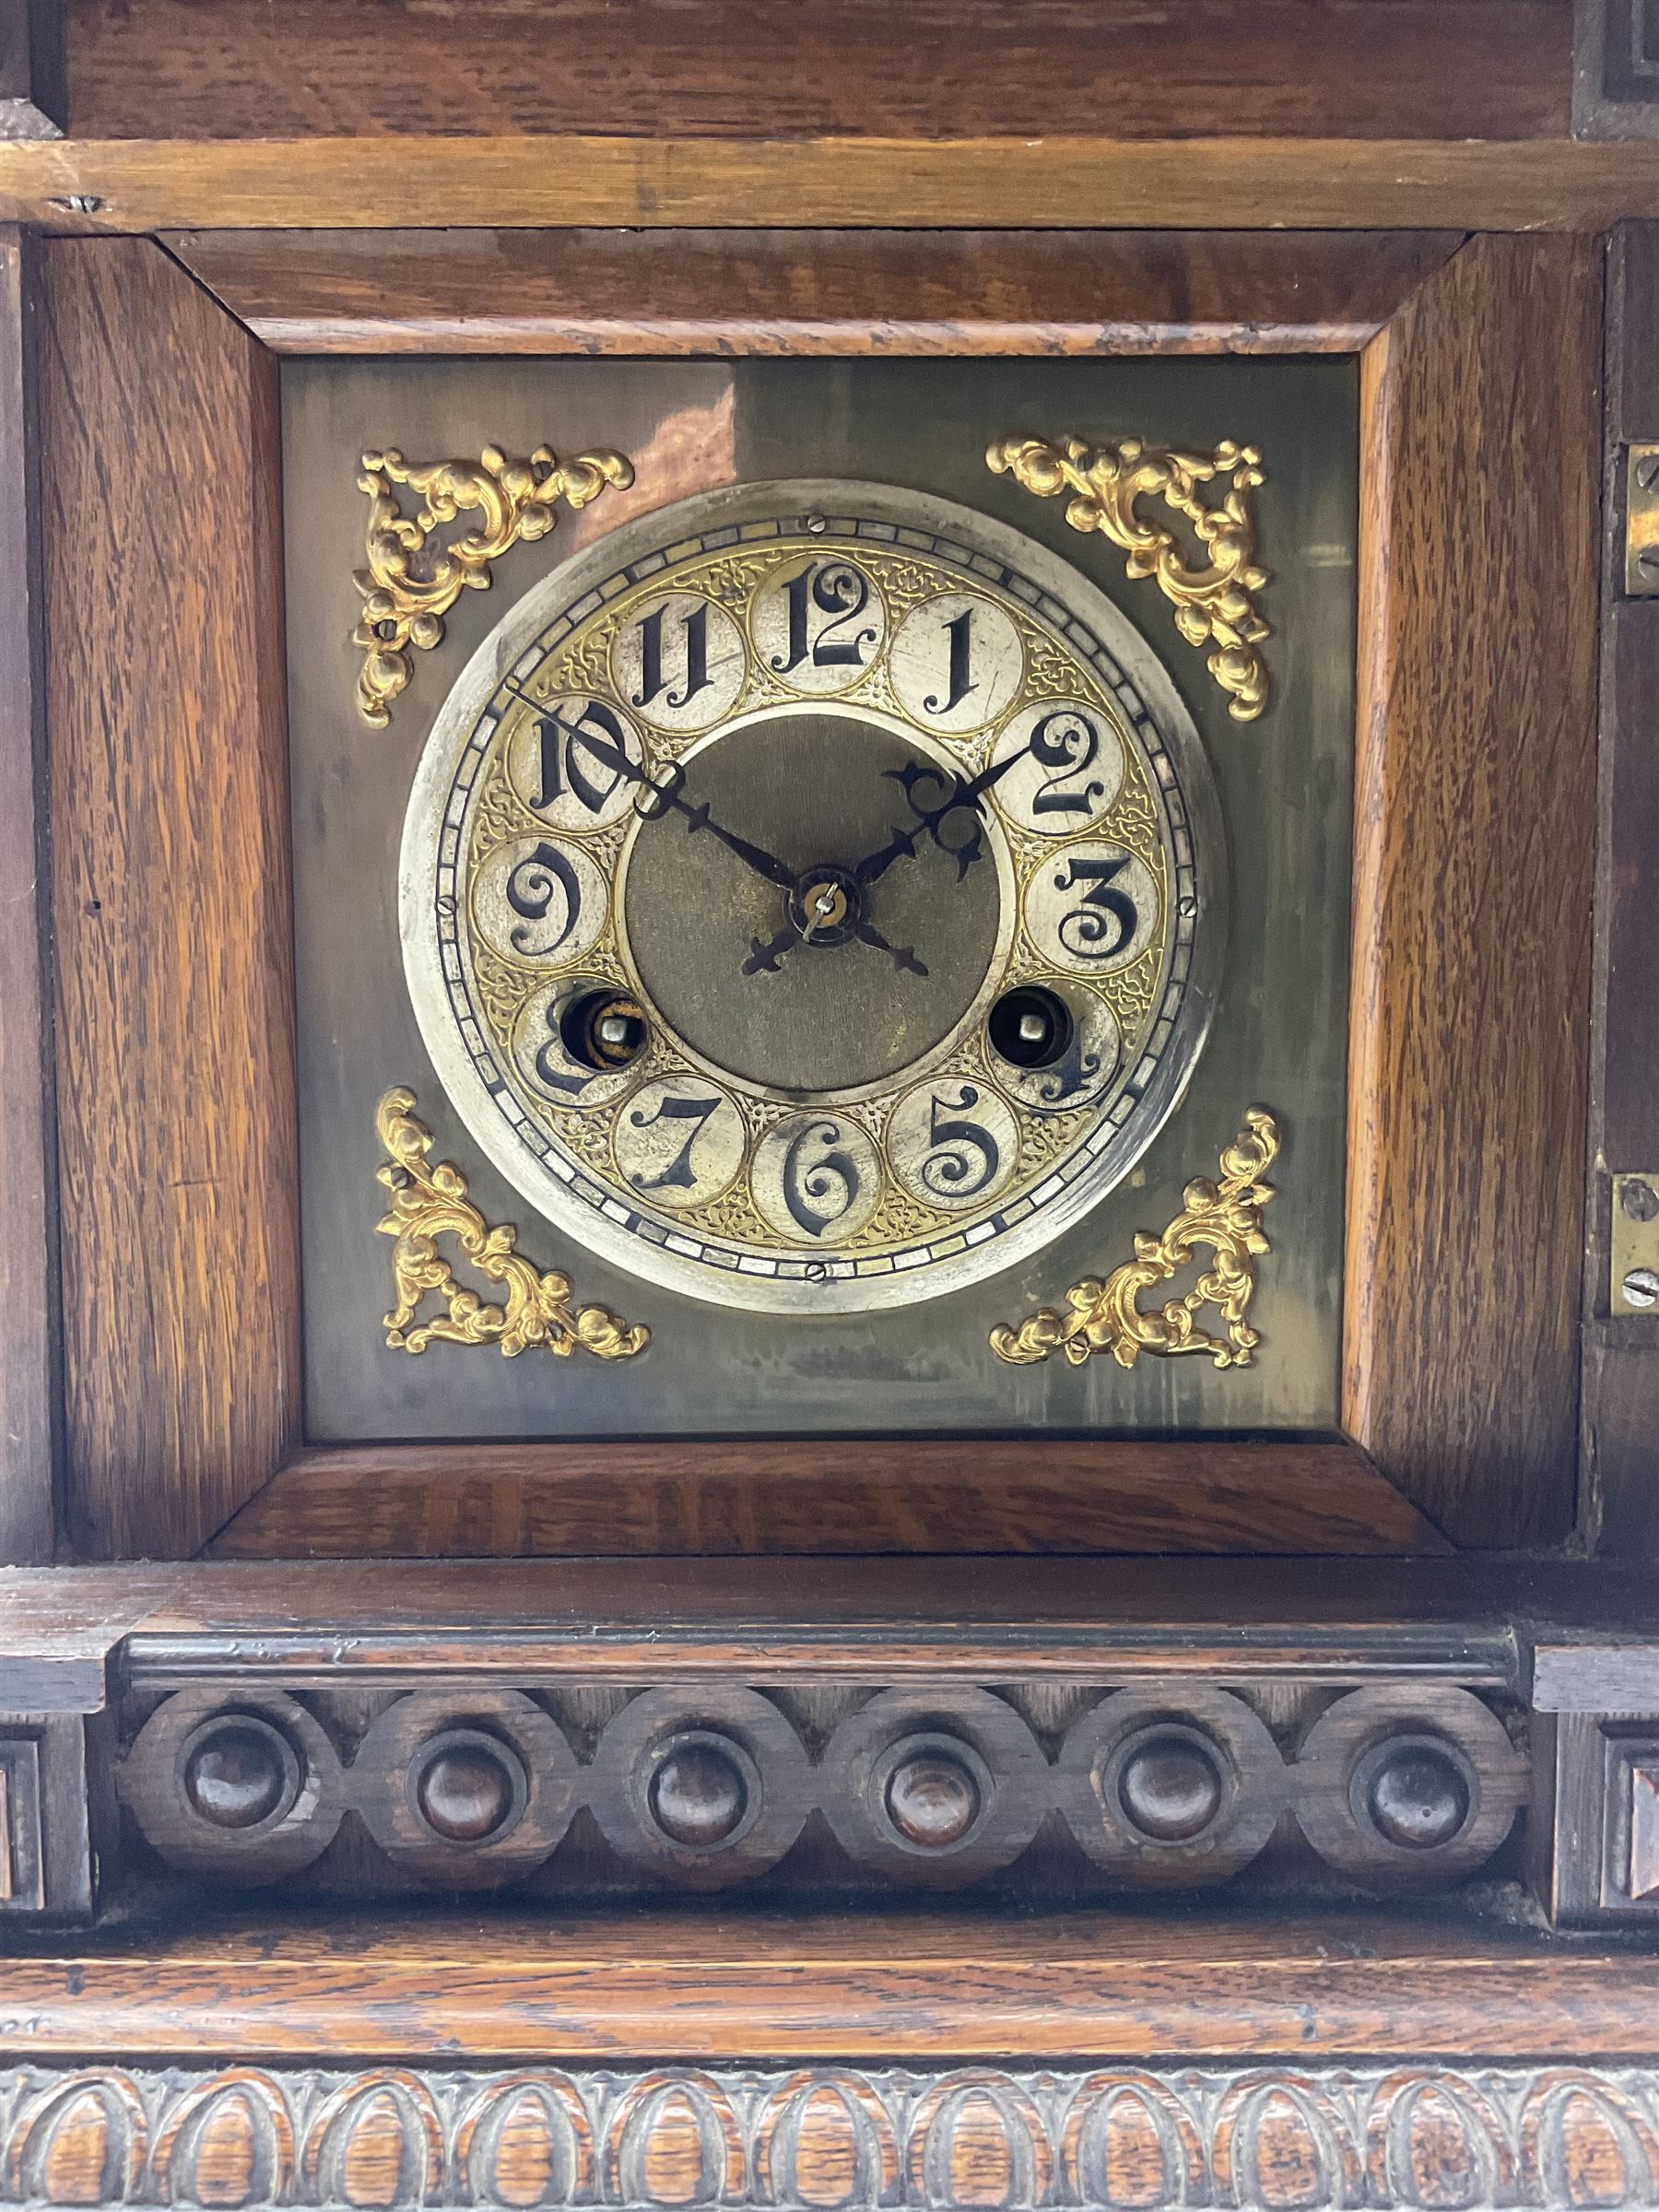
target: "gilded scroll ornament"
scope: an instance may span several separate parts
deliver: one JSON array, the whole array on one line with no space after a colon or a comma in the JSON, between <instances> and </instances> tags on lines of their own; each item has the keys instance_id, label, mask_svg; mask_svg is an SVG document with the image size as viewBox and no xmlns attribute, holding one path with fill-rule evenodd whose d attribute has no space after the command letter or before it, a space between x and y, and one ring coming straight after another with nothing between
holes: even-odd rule
<instances>
[{"instance_id":1,"label":"gilded scroll ornament","mask_svg":"<svg viewBox=\"0 0 1659 2212\"><path fill-rule=\"evenodd\" d=\"M1091 446L1074 437L1060 442L1012 437L993 442L985 458L994 474L1010 473L1024 488L1041 498L1069 493L1065 521L1079 533L1100 532L1126 553L1130 579L1154 578L1173 606L1179 632L1194 648L1214 644L1206 664L1216 683L1230 696L1230 714L1241 723L1257 718L1267 701L1268 676L1255 647L1271 633L1252 598L1268 581L1267 572L1254 564L1255 524L1250 494L1264 479L1259 449L1226 440L1208 456L1127 438L1118 445ZM1141 512L1142 499L1156 498L1192 524L1206 565L1192 566L1173 532ZM1219 477L1230 480L1219 505L1207 505L1197 488Z\"/></svg>"},{"instance_id":2,"label":"gilded scroll ornament","mask_svg":"<svg viewBox=\"0 0 1659 2212\"><path fill-rule=\"evenodd\" d=\"M377 1170L378 1178L393 1194L391 1209L375 1226L395 1240L392 1265L397 1303L384 1318L388 1347L418 1355L433 1338L464 1344L497 1344L507 1358L538 1346L561 1358L582 1348L605 1360L631 1358L645 1348L650 1333L643 1325L629 1325L601 1307L571 1308L571 1279L560 1270L541 1271L514 1250L517 1230L510 1225L492 1227L468 1197L465 1178L452 1162L429 1163L433 1135L412 1114L416 1096L406 1088L393 1088L382 1096L375 1112L377 1131L389 1159ZM439 1238L453 1235L462 1253L486 1279L505 1286L505 1303L488 1301L463 1286L437 1248ZM429 1292L447 1301L446 1312L417 1324L417 1311Z\"/></svg>"},{"instance_id":3,"label":"gilded scroll ornament","mask_svg":"<svg viewBox=\"0 0 1659 2212\"><path fill-rule=\"evenodd\" d=\"M1184 1187L1182 1213L1158 1237L1137 1232L1134 1241L1135 1256L1103 1281L1090 1277L1073 1285L1066 1293L1067 1312L1042 1308L1014 1328L1003 1324L991 1332L990 1344L998 1358L1014 1364L1036 1364L1058 1349L1071 1365L1082 1366L1094 1352L1109 1349L1121 1367L1132 1368L1143 1351L1163 1356L1206 1352L1220 1369L1248 1365L1260 1338L1245 1318L1254 1286L1253 1258L1271 1250L1261 1226L1261 1210L1276 1193L1261 1177L1279 1150L1279 1131L1272 1114L1252 1108L1236 1140L1220 1154L1221 1182L1197 1176ZM1150 1313L1140 1309L1140 1295L1193 1263L1198 1247L1208 1247L1215 1254L1190 1291ZM1205 1304L1217 1306L1228 1324L1225 1338L1196 1327L1194 1315Z\"/></svg>"},{"instance_id":4,"label":"gilded scroll ornament","mask_svg":"<svg viewBox=\"0 0 1659 2212\"><path fill-rule=\"evenodd\" d=\"M527 460L511 459L497 446L488 445L477 465L460 460L410 465L396 449L364 453L359 485L371 501L366 536L367 568L353 574L365 604L353 638L365 655L358 684L358 706L366 723L383 728L390 720L390 702L406 688L412 676L411 647L429 651L443 639L443 618L465 588L488 589L492 580L489 563L520 541L535 542L556 528L559 500L578 511L609 486L626 489L633 481L633 466L619 453L600 448L562 465L548 446L538 446ZM482 522L432 558L426 574L416 573L431 533L465 510L478 510ZM421 495L422 503L412 519L403 514L395 488L402 485Z\"/></svg>"}]
</instances>

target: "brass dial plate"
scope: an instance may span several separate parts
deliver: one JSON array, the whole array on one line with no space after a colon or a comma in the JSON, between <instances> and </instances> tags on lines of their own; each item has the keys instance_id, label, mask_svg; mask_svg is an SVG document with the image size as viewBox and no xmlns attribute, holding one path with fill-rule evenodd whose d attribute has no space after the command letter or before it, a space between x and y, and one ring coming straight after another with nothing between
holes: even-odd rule
<instances>
[{"instance_id":1,"label":"brass dial plate","mask_svg":"<svg viewBox=\"0 0 1659 2212\"><path fill-rule=\"evenodd\" d=\"M915 1301L983 1277L1047 1243L1123 1177L1175 1103L1203 1041L1225 918L1216 806L1198 739L1162 668L1124 618L1064 561L1018 534L940 500L864 484L793 482L707 494L613 533L547 579L487 640L436 723L412 791L402 852L402 933L412 996L433 1062L461 1116L500 1171L541 1210L602 1254L653 1280L731 1306L824 1315ZM1020 1069L994 1046L986 1016L1018 988L1051 993L1070 1016L1071 1041L1050 1065ZM572 1048L571 1010L611 990L645 1010L647 1043L626 1065L595 1067ZM948 804L962 784L996 771L978 808ZM871 880L859 872L899 831L901 848Z\"/></svg>"}]
</instances>

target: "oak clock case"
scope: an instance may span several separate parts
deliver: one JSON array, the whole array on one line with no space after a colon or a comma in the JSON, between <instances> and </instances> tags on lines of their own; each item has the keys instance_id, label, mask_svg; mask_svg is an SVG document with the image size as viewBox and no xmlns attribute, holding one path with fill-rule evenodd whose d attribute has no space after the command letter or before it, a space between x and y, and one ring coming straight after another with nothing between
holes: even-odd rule
<instances>
[{"instance_id":1,"label":"oak clock case","mask_svg":"<svg viewBox=\"0 0 1659 2212\"><path fill-rule=\"evenodd\" d=\"M1353 376L1339 363L287 363L285 429L305 1226L308 1431L315 1439L1038 1426L1127 1430L1334 1427L1352 655ZM1120 437L1129 429L1201 449L1243 435L1268 458L1257 512L1272 581L1271 709L1241 727L1149 585L1124 576L1123 555L985 467L986 444L1015 428ZM628 453L636 480L498 560L489 591L464 594L381 734L351 712L349 570L361 561L360 453L378 444L431 457L547 444ZM1258 1102L1287 1130L1253 1315L1265 1339L1252 1365L1221 1375L1198 1359L1009 1368L990 1354L989 1333L1128 1257L1135 1230L1159 1230ZM386 1245L374 1238L375 1099L399 1082L487 1219L516 1226L520 1250L651 1336L642 1357L606 1363L434 1344L418 1360L385 1349ZM987 1044L987 1017L1024 989L1065 1010L1075 1059L1109 1069L1050 1146L1062 1173L1031 1171L1022 1075ZM788 682L794 580L841 560L866 591L865 652ZM1062 789L1088 810L1051 837L1026 728L1058 701L1092 714L1111 775ZM1129 1006L1060 940L1082 887L1113 888L1147 921L1124 964L1159 979ZM984 688L933 727L937 628L973 601ZM618 1073L570 1058L571 1015L637 1003L644 1018ZM677 709L665 674L700 602L704 686ZM999 770L980 816L928 824L950 777ZM639 666L644 630L592 618L619 598L656 622L657 668ZM789 934L790 901L828 897L830 945ZM907 821L921 834L867 886L855 873ZM527 995L522 957L540 933L562 958ZM440 886L443 826L465 818L469 857ZM569 733L594 702L613 716L598 754ZM1034 651L1074 666L1025 693ZM1032 886L1074 885L1037 912ZM968 866L951 851L983 824Z\"/></svg>"}]
</instances>

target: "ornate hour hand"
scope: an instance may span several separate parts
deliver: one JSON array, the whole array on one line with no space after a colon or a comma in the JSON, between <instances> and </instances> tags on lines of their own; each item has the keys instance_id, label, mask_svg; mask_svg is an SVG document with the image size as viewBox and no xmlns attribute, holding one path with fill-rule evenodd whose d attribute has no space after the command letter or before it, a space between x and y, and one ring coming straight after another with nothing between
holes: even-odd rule
<instances>
[{"instance_id":1,"label":"ornate hour hand","mask_svg":"<svg viewBox=\"0 0 1659 2212\"><path fill-rule=\"evenodd\" d=\"M1028 747L993 763L970 781L933 766L911 762L883 773L900 782L917 820L896 826L887 844L859 863L853 872L857 882L867 888L900 858L912 857L924 835L931 835L935 844L957 861L959 882L983 853L979 801L984 794L1024 756ZM971 830L959 844L952 843L942 829L951 816L965 809L972 818ZM937 806L921 805L915 794L917 785L932 782L946 794Z\"/></svg>"}]
</instances>

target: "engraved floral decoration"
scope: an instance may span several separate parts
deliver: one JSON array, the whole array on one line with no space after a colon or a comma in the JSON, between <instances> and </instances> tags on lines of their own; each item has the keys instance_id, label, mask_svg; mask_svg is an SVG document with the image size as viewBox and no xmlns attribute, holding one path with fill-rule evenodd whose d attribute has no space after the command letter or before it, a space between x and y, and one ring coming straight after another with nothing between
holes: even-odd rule
<instances>
[{"instance_id":1,"label":"engraved floral decoration","mask_svg":"<svg viewBox=\"0 0 1659 2212\"><path fill-rule=\"evenodd\" d=\"M376 1128L389 1159L377 1170L378 1179L393 1193L391 1209L375 1226L395 1241L392 1263L397 1303L384 1318L388 1346L418 1356L435 1338L467 1345L496 1343L507 1358L535 1347L564 1358L580 1348L606 1360L632 1358L645 1348L651 1333L644 1326L626 1324L602 1307L571 1308L571 1277L559 1270L540 1271L514 1249L517 1231L510 1225L491 1227L467 1195L466 1180L453 1163L428 1161L435 1138L412 1113L416 1096L402 1087L387 1090L376 1109ZM505 1287L505 1303L495 1303L463 1287L438 1248L438 1239L453 1235L465 1257L486 1279ZM444 1313L418 1323L417 1312L429 1292L447 1301Z\"/></svg>"},{"instance_id":2,"label":"engraved floral decoration","mask_svg":"<svg viewBox=\"0 0 1659 2212\"><path fill-rule=\"evenodd\" d=\"M352 640L365 653L356 692L362 719L379 728L389 724L391 702L408 686L413 670L409 648L431 651L444 637L443 618L465 588L488 589L493 580L489 563L520 541L535 542L557 527L559 501L579 511L609 486L624 490L634 481L631 464L616 452L599 448L561 465L550 447L539 445L527 459L511 459L496 445L487 445L477 464L460 460L410 465L396 449L364 453L359 485L371 501L366 535L367 568L353 574L365 604ZM425 573L417 573L433 530L476 509L482 521L429 559ZM406 486L421 495L422 503L412 518L404 515L395 488Z\"/></svg>"},{"instance_id":3,"label":"engraved floral decoration","mask_svg":"<svg viewBox=\"0 0 1659 2212\"><path fill-rule=\"evenodd\" d=\"M1154 578L1174 607L1177 629L1194 648L1214 644L1206 665L1217 684L1230 696L1230 715L1240 722L1254 720L1266 706L1269 677L1255 647L1271 633L1252 597L1268 582L1267 572L1254 564L1255 525L1250 493L1265 480L1259 449L1227 439L1207 455L1125 438L1121 444L1091 447L1075 436L1059 442L1012 436L992 443L985 457L992 473L1011 475L1026 489L1041 498L1070 493L1064 519L1078 533L1100 532L1126 553L1130 579ZM1157 498L1193 525L1206 565L1192 566L1174 533L1141 512L1143 498ZM1219 477L1230 481L1218 506L1206 503L1198 488Z\"/></svg>"},{"instance_id":4,"label":"engraved floral decoration","mask_svg":"<svg viewBox=\"0 0 1659 2212\"><path fill-rule=\"evenodd\" d=\"M1208 1354L1218 1370L1248 1365L1260 1338L1245 1318L1255 1285L1252 1259L1271 1250L1261 1225L1261 1211L1276 1193L1261 1177L1279 1151L1279 1128L1271 1113L1252 1108L1237 1138L1220 1153L1221 1182L1197 1176L1184 1186L1182 1213L1158 1238L1141 1231L1134 1239L1135 1256L1103 1281L1087 1277L1067 1290L1065 1313L1041 1308L1015 1328L1004 1324L991 1331L990 1345L998 1358L1014 1364L1035 1364L1057 1350L1075 1367L1107 1348L1121 1366L1132 1369L1142 1351L1165 1356ZM1214 1253L1191 1290L1152 1312L1140 1309L1140 1295L1193 1264L1201 1246ZM1195 1314L1206 1305L1217 1306L1228 1324L1225 1337L1211 1335L1196 1326Z\"/></svg>"}]
</instances>

